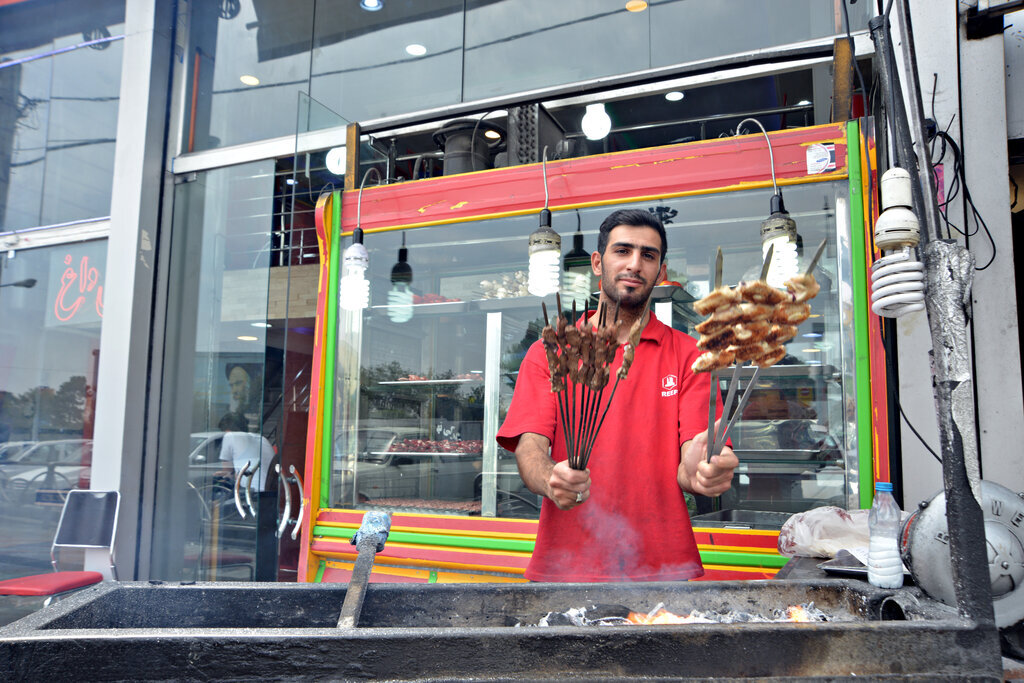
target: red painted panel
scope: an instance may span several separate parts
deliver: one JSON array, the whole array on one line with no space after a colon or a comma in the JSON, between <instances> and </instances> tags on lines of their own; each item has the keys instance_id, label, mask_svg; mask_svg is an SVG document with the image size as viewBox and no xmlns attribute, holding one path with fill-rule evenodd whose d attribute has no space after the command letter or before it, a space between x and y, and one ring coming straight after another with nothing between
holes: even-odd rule
<instances>
[{"instance_id":1,"label":"red painted panel","mask_svg":"<svg viewBox=\"0 0 1024 683\"><path fill-rule=\"evenodd\" d=\"M557 161L547 163L549 206L553 209L606 204L614 202L703 193L771 184L768 147L762 134L749 135ZM500 214L524 214L538 211L546 197L541 164L533 164L363 189L361 206L357 207L359 192L344 192L342 222L344 233L354 229L360 213L360 227L365 231L473 220ZM815 143L834 143L837 169L813 176L821 180L847 175L845 124L832 124L770 133L777 179L782 184L801 182L808 177L807 147Z\"/></svg>"}]
</instances>

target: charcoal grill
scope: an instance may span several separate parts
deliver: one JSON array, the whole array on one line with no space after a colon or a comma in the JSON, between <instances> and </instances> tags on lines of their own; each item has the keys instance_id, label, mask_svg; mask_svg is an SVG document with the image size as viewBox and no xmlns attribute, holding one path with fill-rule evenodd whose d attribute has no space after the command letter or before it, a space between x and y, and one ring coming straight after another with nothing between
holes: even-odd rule
<instances>
[{"instance_id":1,"label":"charcoal grill","mask_svg":"<svg viewBox=\"0 0 1024 683\"><path fill-rule=\"evenodd\" d=\"M99 585L0 629L0 669L14 673L14 679L65 679L72 675L92 680L212 678L441 680L445 679L606 679L661 677L674 679L767 677L813 679L899 675L920 680L999 680L1001 669L996 635L910 588L887 592L856 580L836 579L816 581L778 581L606 584L489 584L459 585L369 584L356 629L337 629L336 624L346 584L191 584L112 583ZM545 613L594 604L617 604L645 612L661 602L674 613L747 611L764 614L811 601L835 620L827 622L796 623L694 624L655 626L516 626L536 623Z\"/></svg>"}]
</instances>

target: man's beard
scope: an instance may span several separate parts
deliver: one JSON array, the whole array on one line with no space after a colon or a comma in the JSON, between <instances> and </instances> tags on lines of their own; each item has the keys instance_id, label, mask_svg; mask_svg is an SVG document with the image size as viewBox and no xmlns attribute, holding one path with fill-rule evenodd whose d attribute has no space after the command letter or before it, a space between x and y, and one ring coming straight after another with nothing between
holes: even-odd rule
<instances>
[{"instance_id":1,"label":"man's beard","mask_svg":"<svg viewBox=\"0 0 1024 683\"><path fill-rule=\"evenodd\" d=\"M623 287L621 297L614 281L609 281L609 276L602 274L601 283L602 291L612 302L617 302L624 311L638 312L644 307L653 289L653 283L646 283L640 287ZM636 279L644 279L637 276L632 276Z\"/></svg>"}]
</instances>

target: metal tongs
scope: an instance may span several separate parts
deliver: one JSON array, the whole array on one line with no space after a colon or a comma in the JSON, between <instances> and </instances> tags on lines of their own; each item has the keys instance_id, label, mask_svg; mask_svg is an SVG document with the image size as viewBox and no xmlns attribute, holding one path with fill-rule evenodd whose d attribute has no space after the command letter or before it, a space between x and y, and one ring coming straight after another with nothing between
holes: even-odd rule
<instances>
[{"instance_id":1,"label":"metal tongs","mask_svg":"<svg viewBox=\"0 0 1024 683\"><path fill-rule=\"evenodd\" d=\"M712 456L720 453L723 447L729 431L745 407L758 378L761 367L755 366L749 381L738 402L730 419L729 417L739 380L740 371L745 362L735 364L725 400L723 404L722 420L717 431L715 429L715 418L719 378L716 371L712 371L709 407L709 420L708 435L715 434L714 439L709 438L706 460L710 462ZM821 242L805 271L805 275L811 274L816 267L826 245L827 239ZM775 245L770 245L761 269L760 280L765 280L769 270ZM715 289L721 286L722 272L722 252L719 246L716 259Z\"/></svg>"}]
</instances>

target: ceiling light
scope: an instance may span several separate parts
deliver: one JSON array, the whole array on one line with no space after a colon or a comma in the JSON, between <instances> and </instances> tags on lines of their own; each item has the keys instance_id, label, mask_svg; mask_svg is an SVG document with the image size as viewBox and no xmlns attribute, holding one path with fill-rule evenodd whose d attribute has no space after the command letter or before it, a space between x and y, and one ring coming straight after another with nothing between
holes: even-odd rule
<instances>
[{"instance_id":1,"label":"ceiling light","mask_svg":"<svg viewBox=\"0 0 1024 683\"><path fill-rule=\"evenodd\" d=\"M293 185L298 184L296 180L292 178L288 178L284 180L287 185Z\"/></svg>"},{"instance_id":2,"label":"ceiling light","mask_svg":"<svg viewBox=\"0 0 1024 683\"><path fill-rule=\"evenodd\" d=\"M685 95L682 91L670 91L665 94L665 98L666 100L675 102L684 99Z\"/></svg>"},{"instance_id":3,"label":"ceiling light","mask_svg":"<svg viewBox=\"0 0 1024 683\"><path fill-rule=\"evenodd\" d=\"M254 336L245 335L241 335L237 337L237 339L243 341L258 341L258 337Z\"/></svg>"},{"instance_id":4,"label":"ceiling light","mask_svg":"<svg viewBox=\"0 0 1024 683\"><path fill-rule=\"evenodd\" d=\"M625 5L625 9L630 12L641 12L648 8L648 3L644 0L628 0Z\"/></svg>"},{"instance_id":5,"label":"ceiling light","mask_svg":"<svg viewBox=\"0 0 1024 683\"><path fill-rule=\"evenodd\" d=\"M240 76L240 80L244 85L251 86L255 86L260 84L260 80L255 76L247 74Z\"/></svg>"},{"instance_id":6,"label":"ceiling light","mask_svg":"<svg viewBox=\"0 0 1024 683\"><path fill-rule=\"evenodd\" d=\"M254 322L250 324L252 327L267 328L269 328L273 326L269 323L263 322Z\"/></svg>"},{"instance_id":7,"label":"ceiling light","mask_svg":"<svg viewBox=\"0 0 1024 683\"><path fill-rule=\"evenodd\" d=\"M821 350L818 348L806 348L800 350L804 353L820 353Z\"/></svg>"},{"instance_id":8,"label":"ceiling light","mask_svg":"<svg viewBox=\"0 0 1024 683\"><path fill-rule=\"evenodd\" d=\"M360 7L365 10L373 12L381 10L383 7L383 0L361 0Z\"/></svg>"},{"instance_id":9,"label":"ceiling light","mask_svg":"<svg viewBox=\"0 0 1024 683\"><path fill-rule=\"evenodd\" d=\"M609 133L611 129L611 121L606 111L603 103L591 104L586 106L586 112L581 121L581 127L586 137L591 140L600 140L606 137Z\"/></svg>"},{"instance_id":10,"label":"ceiling light","mask_svg":"<svg viewBox=\"0 0 1024 683\"><path fill-rule=\"evenodd\" d=\"M811 333L806 333L802 335L802 337L807 338L820 338L823 336L821 333L813 332L809 332Z\"/></svg>"},{"instance_id":11,"label":"ceiling light","mask_svg":"<svg viewBox=\"0 0 1024 683\"><path fill-rule=\"evenodd\" d=\"M489 139L493 139L496 140L501 138L501 134L496 130L492 129L488 129L484 131L484 136Z\"/></svg>"},{"instance_id":12,"label":"ceiling light","mask_svg":"<svg viewBox=\"0 0 1024 683\"><path fill-rule=\"evenodd\" d=\"M810 105L813 103L809 100L805 99L800 101L797 104L797 106L805 106Z\"/></svg>"},{"instance_id":13,"label":"ceiling light","mask_svg":"<svg viewBox=\"0 0 1024 683\"><path fill-rule=\"evenodd\" d=\"M425 55L427 51L426 47L420 44L411 44L407 45L405 49L408 54L414 56L421 56Z\"/></svg>"},{"instance_id":14,"label":"ceiling light","mask_svg":"<svg viewBox=\"0 0 1024 683\"><path fill-rule=\"evenodd\" d=\"M333 174L340 176L344 175L347 167L346 147L335 147L328 151L325 158L325 164L327 169Z\"/></svg>"}]
</instances>

